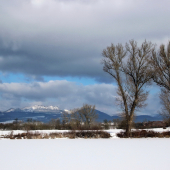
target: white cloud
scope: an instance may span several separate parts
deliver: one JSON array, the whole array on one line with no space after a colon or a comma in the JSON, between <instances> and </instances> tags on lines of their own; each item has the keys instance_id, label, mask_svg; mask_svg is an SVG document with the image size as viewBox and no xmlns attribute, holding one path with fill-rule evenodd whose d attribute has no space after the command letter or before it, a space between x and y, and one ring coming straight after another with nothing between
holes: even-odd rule
<instances>
[{"instance_id":1,"label":"white cloud","mask_svg":"<svg viewBox=\"0 0 170 170\"><path fill-rule=\"evenodd\" d=\"M80 85L76 85L76 83L70 82L65 80L57 81L41 82L27 84L25 83L4 83L0 84L1 103L4 103L0 107L1 111L2 110L8 109L12 107L22 107L30 105L38 104L49 105L56 105L63 109L72 109L77 107L81 107L83 104L87 103L92 105L96 105L96 108L101 111L111 114L115 114L120 111L116 104L117 88L116 86L109 84L104 84L86 85L88 86ZM148 107L141 113L146 114L156 114L160 106L159 103L159 99L157 94L150 94L148 102Z\"/></svg>"},{"instance_id":2,"label":"white cloud","mask_svg":"<svg viewBox=\"0 0 170 170\"><path fill-rule=\"evenodd\" d=\"M0 84L0 86L1 100L4 101L4 105L1 105L1 109L7 109L11 107L22 107L27 104L28 105L33 104L39 102L46 105L52 104L53 105L59 105L62 109L67 108L71 109L75 107L81 107L84 103L88 103L94 105L96 105L98 109L102 109L112 107L114 106L114 99L115 99L114 95L116 95L116 91L115 86L107 84L90 85L86 86L80 85L76 85L75 83L66 81L67 80L62 80L64 81L58 81L40 82L27 84L25 83L4 83Z\"/></svg>"},{"instance_id":3,"label":"white cloud","mask_svg":"<svg viewBox=\"0 0 170 170\"><path fill-rule=\"evenodd\" d=\"M49 76L93 78L100 82L112 82L107 74L103 72L100 62L102 58L101 54L103 49L112 43L124 43L131 39L135 39L140 43L146 39L158 44L166 44L169 39L170 35L169 29L170 25L170 12L169 8L170 4L169 0L160 1L158 0L143 1L135 0L6 0L0 2L0 70L2 74L9 73L18 73L43 80L43 76ZM0 84L1 99L3 103L1 109L26 105L33 102L39 102L43 104L55 104L68 109L76 107L80 107L83 103L95 104L101 110L111 113L116 112L114 104L114 96L116 96L115 87L112 85L105 84L85 86L65 81L55 81L51 82L41 82L27 84L11 83L6 83ZM157 107L154 103L154 98L149 98L148 102L153 102L154 107L148 108L147 113L154 111Z\"/></svg>"}]
</instances>

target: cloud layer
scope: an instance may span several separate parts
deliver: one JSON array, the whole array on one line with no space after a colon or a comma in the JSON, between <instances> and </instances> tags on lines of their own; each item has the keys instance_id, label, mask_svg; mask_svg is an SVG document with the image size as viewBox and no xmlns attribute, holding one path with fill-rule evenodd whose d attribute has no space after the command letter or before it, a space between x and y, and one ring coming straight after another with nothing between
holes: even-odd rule
<instances>
[{"instance_id":1,"label":"cloud layer","mask_svg":"<svg viewBox=\"0 0 170 170\"><path fill-rule=\"evenodd\" d=\"M1 110L7 109L10 107L20 107L34 104L49 104L58 105L62 108L69 108L79 107L84 103L95 104L97 108L108 113L113 114L118 111L117 107L114 105L116 93L115 86L110 84L103 83L112 83L112 79L107 74L103 72L101 62L102 58L101 54L103 49L112 43L124 43L132 39L138 40L139 44L146 39L158 44L164 43L166 44L170 36L169 27L170 29L170 12L169 8L170 4L169 0L160 1L160 0L141 1L137 0L14 0L6 0L0 2L0 71L2 75L0 82L1 103L2 101ZM34 80L43 81L44 76L52 77L57 76L64 79L67 77L82 78L88 78L93 79L100 84L83 86L72 82L64 81L34 82ZM29 79L33 79L33 83L13 83L14 75L9 83L3 83L3 75L11 73L13 75L21 74ZM159 107L159 99L154 100L153 93L149 98L148 103L150 103L144 112L148 113L155 112Z\"/></svg>"},{"instance_id":2,"label":"cloud layer","mask_svg":"<svg viewBox=\"0 0 170 170\"><path fill-rule=\"evenodd\" d=\"M9 0L0 2L0 67L1 71L5 72L22 73L27 75L40 76L58 76L63 77L67 76L88 77L104 82L111 81L103 72L100 62L102 58L101 54L103 49L111 43L124 43L131 39L136 39L139 43L145 39L152 40L153 42L158 44L166 42L170 36L169 28L170 26L170 12L169 8L170 2L166 0L163 2L156 0L147 1L123 0L93 0L89 1L69 0L18 0L16 1Z\"/></svg>"},{"instance_id":3,"label":"cloud layer","mask_svg":"<svg viewBox=\"0 0 170 170\"><path fill-rule=\"evenodd\" d=\"M61 81L38 82L28 84L26 83L6 83L0 84L1 103L4 103L0 107L1 110L9 109L11 107L22 107L31 105L35 104L52 105L56 105L63 109L72 109L77 107L81 107L83 104L87 103L92 105L96 105L97 109L112 115L118 114L120 111L116 103L117 87L113 85L109 84L104 84L86 85L88 86L81 85L77 85L73 82L69 82L65 80ZM151 94L147 102L148 102L149 106L145 109L143 114L156 114L159 107L159 100L157 94ZM142 114L143 110L142 112L139 114Z\"/></svg>"},{"instance_id":4,"label":"cloud layer","mask_svg":"<svg viewBox=\"0 0 170 170\"><path fill-rule=\"evenodd\" d=\"M81 107L84 103L87 103L92 105L96 105L98 108L109 112L115 114L114 111L116 112L115 108L113 106L115 105L116 87L112 85L106 84L86 85L88 86L81 85L77 85L73 82L69 82L65 80L61 81L55 81L43 82L29 83L31 84L23 83L6 83L0 84L0 87L1 101L6 103L8 101L7 106L3 105L1 105L1 110L9 109L9 105L11 107L21 107L34 104L43 104L58 105L60 108L65 109L65 108L69 109L77 107ZM107 109L112 108L112 111Z\"/></svg>"}]
</instances>

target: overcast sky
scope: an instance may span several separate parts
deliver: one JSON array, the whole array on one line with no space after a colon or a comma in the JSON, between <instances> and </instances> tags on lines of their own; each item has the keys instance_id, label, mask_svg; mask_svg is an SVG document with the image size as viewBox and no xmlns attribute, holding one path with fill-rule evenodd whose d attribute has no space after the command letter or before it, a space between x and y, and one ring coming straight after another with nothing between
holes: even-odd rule
<instances>
[{"instance_id":1,"label":"overcast sky","mask_svg":"<svg viewBox=\"0 0 170 170\"><path fill-rule=\"evenodd\" d=\"M101 62L103 49L111 44L124 43L132 39L136 40L139 44L145 40L151 41L159 46L161 44L167 44L170 39L170 12L169 8L170 4L170 0L139 0L44 0L1 0L0 4L0 97L1 103L0 110L5 110L12 107L14 108L28 106L36 104L50 105L54 105L58 106L62 109L72 109L76 107L81 107L84 103L95 104L97 109L110 114L115 114L119 112L115 102L117 88L112 78L107 75L107 73L103 72ZM140 114L155 114L160 109L159 98L159 88L153 85L150 89L150 94L147 101L148 105Z\"/></svg>"}]
</instances>

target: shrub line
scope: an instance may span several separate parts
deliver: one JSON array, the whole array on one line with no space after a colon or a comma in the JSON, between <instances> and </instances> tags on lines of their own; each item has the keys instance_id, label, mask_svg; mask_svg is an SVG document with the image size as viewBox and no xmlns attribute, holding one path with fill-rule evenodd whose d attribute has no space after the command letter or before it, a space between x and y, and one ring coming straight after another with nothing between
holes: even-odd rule
<instances>
[{"instance_id":1,"label":"shrub line","mask_svg":"<svg viewBox=\"0 0 170 170\"><path fill-rule=\"evenodd\" d=\"M134 130L136 131L131 131L130 138L149 138L147 137L152 138L156 137L161 138L169 138L170 136L170 131L162 132L156 132L152 130ZM117 133L117 136L120 138L128 138L128 135L127 137L126 132L119 132L121 133Z\"/></svg>"},{"instance_id":2,"label":"shrub line","mask_svg":"<svg viewBox=\"0 0 170 170\"><path fill-rule=\"evenodd\" d=\"M46 134L48 133L30 132L28 131L24 133L15 134L14 135L13 130L10 134L1 136L1 138L12 139L50 139L63 138L67 138L71 139L80 138L89 139L89 138L93 139L102 138L109 138L111 137L110 133L103 131L86 131L82 130L80 131L74 131L59 133L52 133Z\"/></svg>"}]
</instances>

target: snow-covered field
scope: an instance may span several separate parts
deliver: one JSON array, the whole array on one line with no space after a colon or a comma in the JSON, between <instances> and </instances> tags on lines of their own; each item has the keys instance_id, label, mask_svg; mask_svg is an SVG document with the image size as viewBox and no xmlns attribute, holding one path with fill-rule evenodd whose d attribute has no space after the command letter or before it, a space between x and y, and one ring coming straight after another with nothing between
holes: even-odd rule
<instances>
[{"instance_id":1,"label":"snow-covered field","mask_svg":"<svg viewBox=\"0 0 170 170\"><path fill-rule=\"evenodd\" d=\"M150 170L170 170L169 152L170 154L170 139L165 138L161 139L160 138L134 139L120 139L115 136L115 132L121 130L112 130L108 130L113 136L111 139L42 139L20 140L16 140L0 139L0 170L31 170L29 169L37 170L58 170L56 169L63 170L88 170L98 170L109 169L118 170ZM8 132L0 131L0 135ZM162 131L161 129L157 129L157 131ZM14 133L18 133L16 130ZM51 131L45 131L49 133Z\"/></svg>"}]
</instances>

